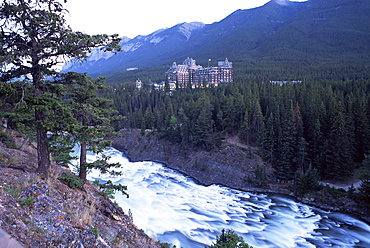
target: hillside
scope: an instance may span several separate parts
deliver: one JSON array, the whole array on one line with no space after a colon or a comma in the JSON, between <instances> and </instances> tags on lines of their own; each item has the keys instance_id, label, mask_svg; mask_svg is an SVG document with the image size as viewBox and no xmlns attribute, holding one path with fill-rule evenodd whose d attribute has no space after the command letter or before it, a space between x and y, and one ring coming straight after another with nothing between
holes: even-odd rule
<instances>
[{"instance_id":1,"label":"hillside","mask_svg":"<svg viewBox=\"0 0 370 248\"><path fill-rule=\"evenodd\" d=\"M321 62L352 63L358 64L370 62L370 57L368 52L370 47L370 17L369 13L370 9L370 5L368 1L318 0L310 0L305 8L303 8L295 15L290 18L281 28L271 35L266 38L256 50L260 58L264 60L276 61L280 60L294 62Z\"/></svg>"},{"instance_id":2,"label":"hillside","mask_svg":"<svg viewBox=\"0 0 370 248\"><path fill-rule=\"evenodd\" d=\"M153 247L160 247L157 241L153 240L137 228L123 210L107 198L102 196L97 188L88 182L81 188L71 189L66 182L58 179L63 172L72 173L67 169L53 166L50 178L46 181L40 178L35 172L37 164L37 156L34 144L30 142L20 134L11 130L3 130L0 146L0 227L23 246L32 248L53 247ZM1 247L6 244L2 242Z\"/></svg>"},{"instance_id":3,"label":"hillside","mask_svg":"<svg viewBox=\"0 0 370 248\"><path fill-rule=\"evenodd\" d=\"M308 73L324 67L323 71L332 69L339 73L345 73L343 69L351 70L352 75L368 77L368 67L370 63L370 14L370 3L365 0L338 1L334 0L310 0L304 2L277 1L273 0L262 6L254 9L238 10L228 16L221 21L206 25L199 23L182 23L168 29L158 30L147 36L139 36L133 39L124 39L121 44L123 52L113 56L91 56L87 62L80 64L75 64L71 67L66 66L65 69L88 73L95 76L102 75L107 75L110 82L118 82L131 75L133 78L145 75L143 68L158 67L152 73L151 80L163 79L164 70L171 65L173 61L180 62L189 56L197 60L199 64L206 65L209 58L214 61L228 59L234 62L235 70L240 74L267 74L274 70L272 77L293 73L298 76L307 77ZM125 70L132 67L139 68L139 71L131 72Z\"/></svg>"}]
</instances>

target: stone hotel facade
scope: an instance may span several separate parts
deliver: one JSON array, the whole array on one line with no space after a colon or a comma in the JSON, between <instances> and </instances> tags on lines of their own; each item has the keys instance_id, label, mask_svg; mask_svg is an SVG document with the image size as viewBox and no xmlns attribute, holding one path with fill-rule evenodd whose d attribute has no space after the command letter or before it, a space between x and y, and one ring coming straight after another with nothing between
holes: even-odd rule
<instances>
[{"instance_id":1,"label":"stone hotel facade","mask_svg":"<svg viewBox=\"0 0 370 248\"><path fill-rule=\"evenodd\" d=\"M216 86L221 83L226 83L231 82L233 77L232 62L229 62L227 58L223 61L219 61L217 67L203 67L199 65L196 65L196 61L193 59L188 57L183 63L178 65L174 62L172 66L166 73L167 80L171 83L177 84L179 88L189 87L189 83L193 87L204 87L210 85L214 85Z\"/></svg>"}]
</instances>

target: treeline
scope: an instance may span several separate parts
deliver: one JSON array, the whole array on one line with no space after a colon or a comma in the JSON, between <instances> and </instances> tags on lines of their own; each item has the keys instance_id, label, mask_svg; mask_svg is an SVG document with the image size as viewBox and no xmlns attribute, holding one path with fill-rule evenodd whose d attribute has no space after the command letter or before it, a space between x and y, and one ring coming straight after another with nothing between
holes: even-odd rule
<instances>
[{"instance_id":1,"label":"treeline","mask_svg":"<svg viewBox=\"0 0 370 248\"><path fill-rule=\"evenodd\" d=\"M370 80L358 79L359 80L335 81L328 80L323 81L277 84L266 82L251 81L247 82L239 81L216 87L192 89L187 89L171 92L157 91L148 86L140 91L130 84L113 86L111 90L103 92L104 96L114 100L114 106L125 119L117 125L117 128L137 128L154 130L158 137L167 139L175 143L188 144L205 149L211 149L220 145L226 134L236 135L247 144L261 148L264 158L274 166L278 180L287 181L293 179L297 171L304 172L313 167L324 178L341 180L351 176L352 172L360 166L370 148Z\"/></svg>"},{"instance_id":2,"label":"treeline","mask_svg":"<svg viewBox=\"0 0 370 248\"><path fill-rule=\"evenodd\" d=\"M237 60L230 59L233 63L234 77L235 81L267 81L279 79L280 80L301 80L310 81L333 80L355 80L363 78L370 78L370 67L369 63L364 63L350 64L339 61L336 63L317 62L315 63L296 60L286 61L278 60L278 62L274 61L253 61L249 59ZM159 82L165 80L165 71L169 69L173 61L180 63L186 58L178 58L164 63L164 65L159 65L155 67L138 69L133 71L115 72L106 75L96 74L92 74L91 77L106 76L107 85L118 85L124 82L133 82L138 79L144 82L150 82L148 81ZM208 61L209 57L198 56L194 57L200 65L206 66Z\"/></svg>"}]
</instances>

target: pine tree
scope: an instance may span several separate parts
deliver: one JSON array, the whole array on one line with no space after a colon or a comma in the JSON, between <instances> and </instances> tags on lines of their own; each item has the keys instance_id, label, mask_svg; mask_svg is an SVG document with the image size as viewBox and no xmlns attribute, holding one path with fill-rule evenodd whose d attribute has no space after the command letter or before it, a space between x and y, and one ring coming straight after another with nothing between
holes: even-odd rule
<instances>
[{"instance_id":1,"label":"pine tree","mask_svg":"<svg viewBox=\"0 0 370 248\"><path fill-rule=\"evenodd\" d=\"M368 211L370 211L370 151L369 149L368 154L366 154L362 164L363 166L362 179L361 177L362 181L360 188L359 189L359 199L362 204L363 207Z\"/></svg>"},{"instance_id":2,"label":"pine tree","mask_svg":"<svg viewBox=\"0 0 370 248\"><path fill-rule=\"evenodd\" d=\"M254 247L250 246L246 243L245 243L243 238L235 233L233 230L228 230L226 231L223 229L220 236L217 236L216 241L217 242L209 247L212 248L252 248Z\"/></svg>"},{"instance_id":3,"label":"pine tree","mask_svg":"<svg viewBox=\"0 0 370 248\"><path fill-rule=\"evenodd\" d=\"M276 168L277 170L277 175L278 179L285 181L292 180L296 169L294 163L294 159L296 155L295 150L297 142L296 137L296 127L294 121L295 120L293 107L291 105L290 108L282 112L281 128L279 134L279 144L277 150L278 155Z\"/></svg>"},{"instance_id":4,"label":"pine tree","mask_svg":"<svg viewBox=\"0 0 370 248\"><path fill-rule=\"evenodd\" d=\"M196 144L205 148L208 149L215 147L214 133L213 128L213 124L214 122L212 118L212 112L213 108L209 100L208 96L204 95L197 101L197 105L202 107L201 108L199 114L195 122L195 134Z\"/></svg>"},{"instance_id":5,"label":"pine tree","mask_svg":"<svg viewBox=\"0 0 370 248\"><path fill-rule=\"evenodd\" d=\"M325 161L326 171L323 172L330 178L338 180L343 180L343 178L348 178L351 174L353 169L352 166L353 165L352 154L353 148L350 142L349 136L349 132L347 128L345 113L343 102L339 100L336 106L335 111L333 114L333 119L332 124L327 142L325 148Z\"/></svg>"},{"instance_id":6,"label":"pine tree","mask_svg":"<svg viewBox=\"0 0 370 248\"><path fill-rule=\"evenodd\" d=\"M81 180L85 182L88 170L94 168L99 170L104 173L108 172L110 168L121 166L117 163L113 164L108 163L109 157L103 155L96 161L92 163L87 163L87 151L90 151L96 154L101 154L105 148L111 144L111 140L106 138L118 135L118 133L114 132L112 125L112 121L117 120L121 116L113 116L118 112L109 107L112 103L112 101L98 96L98 90L108 88L104 85L105 79L102 78L93 79L87 75L70 72L65 75L66 81L70 82L69 93L67 101L73 110L73 117L77 120L78 124L73 126L69 131L75 142L79 143L81 148L80 153L79 176Z\"/></svg>"},{"instance_id":7,"label":"pine tree","mask_svg":"<svg viewBox=\"0 0 370 248\"><path fill-rule=\"evenodd\" d=\"M262 141L262 146L265 151L266 155L266 159L269 163L274 164L275 162L275 158L274 153L276 146L275 121L274 123L274 119L275 120L273 113L271 112L267 120L265 125L263 126L264 128L262 131L261 137Z\"/></svg>"},{"instance_id":8,"label":"pine tree","mask_svg":"<svg viewBox=\"0 0 370 248\"><path fill-rule=\"evenodd\" d=\"M355 160L360 161L364 159L364 156L368 149L370 149L370 127L369 123L370 123L369 113L367 109L368 103L366 93L364 90L357 90L353 96L353 105L352 110L353 110L354 134L354 140L355 156Z\"/></svg>"},{"instance_id":9,"label":"pine tree","mask_svg":"<svg viewBox=\"0 0 370 248\"><path fill-rule=\"evenodd\" d=\"M55 0L4 0L0 6L0 19L2 23L2 28L0 34L0 56L4 59L3 63L5 70L1 74L1 80L5 82L10 81L15 78L23 78L29 81L33 88L32 96L38 105L34 107L34 113L36 124L36 134L38 158L38 172L47 179L50 166L49 147L48 149L47 134L48 128L44 125L48 113L48 105L42 98L48 97L46 79L58 73L52 68L59 63L61 57L69 58L74 57L82 59L87 57L87 53L94 47L106 46L106 50L111 50L119 47L118 44L119 40L117 36L98 35L92 36L84 34L80 32L73 32L66 24L64 17L65 11L61 3Z\"/></svg>"}]
</instances>

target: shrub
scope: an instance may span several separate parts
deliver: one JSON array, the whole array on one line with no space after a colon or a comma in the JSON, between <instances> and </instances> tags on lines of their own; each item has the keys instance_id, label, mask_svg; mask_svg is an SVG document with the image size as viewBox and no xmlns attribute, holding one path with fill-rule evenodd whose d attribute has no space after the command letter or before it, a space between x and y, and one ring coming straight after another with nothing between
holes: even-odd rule
<instances>
[{"instance_id":1,"label":"shrub","mask_svg":"<svg viewBox=\"0 0 370 248\"><path fill-rule=\"evenodd\" d=\"M220 236L217 236L216 241L217 242L209 247L212 248L253 248L253 247L244 242L243 238L235 233L233 230L229 230L225 231L223 228Z\"/></svg>"},{"instance_id":2,"label":"shrub","mask_svg":"<svg viewBox=\"0 0 370 248\"><path fill-rule=\"evenodd\" d=\"M7 147L11 149L15 149L16 147L16 145L13 139L9 134L4 132L0 132L0 141L2 141Z\"/></svg>"},{"instance_id":3,"label":"shrub","mask_svg":"<svg viewBox=\"0 0 370 248\"><path fill-rule=\"evenodd\" d=\"M68 186L73 189L82 187L83 185L83 181L78 177L68 173L64 172L63 172L61 176L58 179L67 183Z\"/></svg>"},{"instance_id":4,"label":"shrub","mask_svg":"<svg viewBox=\"0 0 370 248\"><path fill-rule=\"evenodd\" d=\"M169 243L160 243L160 247L163 248L176 248L176 246Z\"/></svg>"}]
</instances>

